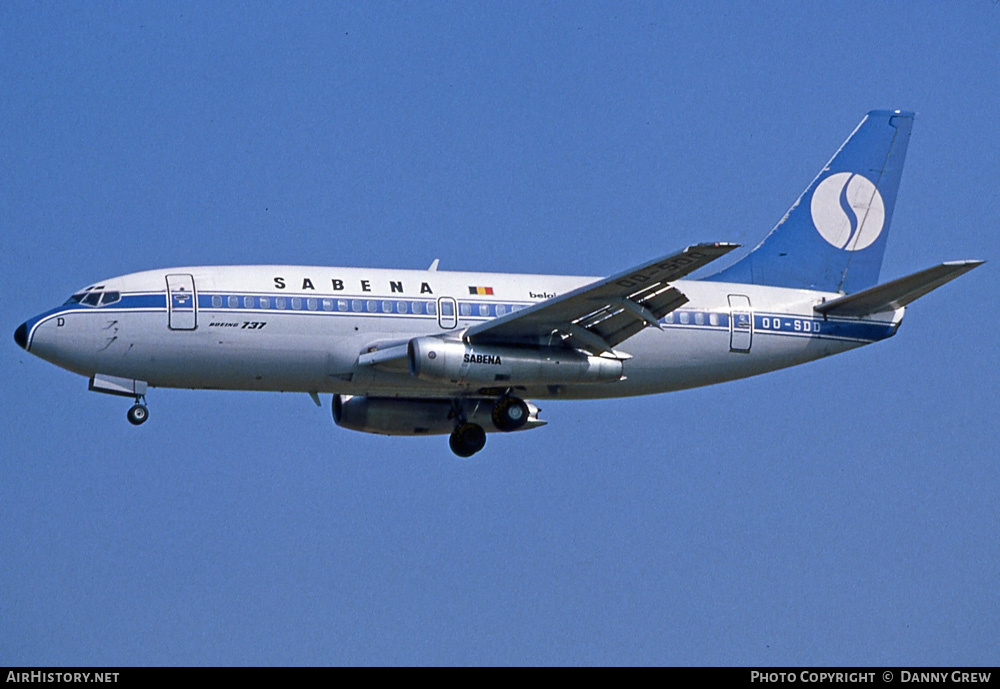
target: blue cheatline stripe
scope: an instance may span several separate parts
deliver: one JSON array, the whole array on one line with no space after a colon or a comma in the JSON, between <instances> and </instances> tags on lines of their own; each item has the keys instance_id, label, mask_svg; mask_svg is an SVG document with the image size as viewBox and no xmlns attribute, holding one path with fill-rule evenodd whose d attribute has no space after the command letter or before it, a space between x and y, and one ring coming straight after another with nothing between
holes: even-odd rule
<instances>
[{"instance_id":1,"label":"blue cheatline stripe","mask_svg":"<svg viewBox=\"0 0 1000 689\"><path fill-rule=\"evenodd\" d=\"M417 318L437 318L437 299L395 299L380 297L349 295L335 297L234 293L198 293L198 308L207 312L251 312L264 313L273 312L321 315L390 315ZM122 294L121 300L107 306L97 307L78 303L62 305L46 312L28 322L30 330L42 321L58 314L99 311L105 313L157 310L167 311L167 296L165 292ZM468 301L459 301L458 305L459 317L468 320L484 320L525 308L530 303L503 303ZM190 306L174 304L174 310L191 310ZM261 307L261 299L265 299L268 307ZM309 308L309 300L314 300L314 309ZM235 299L235 304L230 306L230 298ZM293 299L298 306L293 308Z\"/></svg>"},{"instance_id":2,"label":"blue cheatline stripe","mask_svg":"<svg viewBox=\"0 0 1000 689\"><path fill-rule=\"evenodd\" d=\"M829 338L874 341L885 339L895 334L897 325L890 322L827 318L819 317L798 317L777 313L755 313L754 326L756 334L779 333L783 335L798 336L817 336Z\"/></svg>"},{"instance_id":3,"label":"blue cheatline stripe","mask_svg":"<svg viewBox=\"0 0 1000 689\"><path fill-rule=\"evenodd\" d=\"M429 299L396 299L353 296L323 297L228 293L198 293L199 310L214 312L295 313L332 316L360 315L404 316L410 318L436 319L437 301ZM897 325L890 322L814 317L755 311L753 315L754 335L773 335L797 337L813 337L870 342L888 338L895 333ZM166 311L167 297L166 292L122 294L121 300L105 307L94 307L78 303L59 306L27 321L28 340L29 346L35 328L42 322L55 316L79 311L111 313L133 311ZM678 309L659 320L664 327L728 332L730 328L730 313L722 311L702 311L695 309ZM464 320L488 320L525 307L527 303L501 303L477 301L459 301L458 317ZM292 308L292 299L298 300L299 309ZM277 307L277 299L284 299L284 307ZM308 309L310 299L315 301L315 309ZM268 307L261 307L261 299L267 299ZM236 300L236 306L229 306L230 297ZM420 312L413 312L416 304L420 305Z\"/></svg>"},{"instance_id":4,"label":"blue cheatline stripe","mask_svg":"<svg viewBox=\"0 0 1000 689\"><path fill-rule=\"evenodd\" d=\"M841 339L872 342L888 338L895 333L897 325L890 322L789 315L784 313L754 312L753 330L755 335L772 335L796 337L816 337L830 339ZM712 312L680 309L662 318L660 323L669 328L728 331L730 326L730 317L728 313L717 312L718 323L711 323Z\"/></svg>"},{"instance_id":5,"label":"blue cheatline stripe","mask_svg":"<svg viewBox=\"0 0 1000 689\"><path fill-rule=\"evenodd\" d=\"M356 314L375 315L404 315L410 317L437 317L437 299L392 298L384 296L361 295L321 296L290 294L228 293L201 293L198 300L199 310L218 312L292 312L334 315ZM531 303L504 303L458 300L458 316L463 319L477 320L495 318L526 307Z\"/></svg>"}]
</instances>

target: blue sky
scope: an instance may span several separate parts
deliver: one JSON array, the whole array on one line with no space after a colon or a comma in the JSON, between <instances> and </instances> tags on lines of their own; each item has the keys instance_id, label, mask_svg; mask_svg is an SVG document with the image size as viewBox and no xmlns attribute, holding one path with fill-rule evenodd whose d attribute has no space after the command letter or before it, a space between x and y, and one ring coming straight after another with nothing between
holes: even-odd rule
<instances>
[{"instance_id":1,"label":"blue sky","mask_svg":"<svg viewBox=\"0 0 1000 689\"><path fill-rule=\"evenodd\" d=\"M954 258L992 261L914 304L896 338L840 356L754 379L645 399L541 404L547 428L491 439L472 461L455 460L444 438L390 439L341 430L304 395L153 390L150 422L137 430L125 422L126 400L87 392L87 381L22 352L11 339L0 351L5 383L0 498L0 665L478 663L840 665L994 664L1000 652L997 334L984 308L997 290L1000 155L1000 6L978 2L538 3L0 3L0 270L2 326L8 330L99 279L145 269L192 264L276 263L421 268L440 257L442 269L605 275L699 241L758 242L870 108L918 111L882 274L888 280Z\"/></svg>"}]
</instances>

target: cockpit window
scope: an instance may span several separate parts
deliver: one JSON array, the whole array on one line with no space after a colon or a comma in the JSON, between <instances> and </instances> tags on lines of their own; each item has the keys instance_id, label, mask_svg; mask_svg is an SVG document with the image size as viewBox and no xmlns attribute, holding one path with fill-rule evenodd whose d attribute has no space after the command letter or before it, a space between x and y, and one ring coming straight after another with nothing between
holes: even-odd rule
<instances>
[{"instance_id":1,"label":"cockpit window","mask_svg":"<svg viewBox=\"0 0 1000 689\"><path fill-rule=\"evenodd\" d=\"M115 303L121 300L121 295L120 291L110 290L105 293L103 284L84 289L83 291L73 294L63 305L82 304L89 306L103 306Z\"/></svg>"}]
</instances>

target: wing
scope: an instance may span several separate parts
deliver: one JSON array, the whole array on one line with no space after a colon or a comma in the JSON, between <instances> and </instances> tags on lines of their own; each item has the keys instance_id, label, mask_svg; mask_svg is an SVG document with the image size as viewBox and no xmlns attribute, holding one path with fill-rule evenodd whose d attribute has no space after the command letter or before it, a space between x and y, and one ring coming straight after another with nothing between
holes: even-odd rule
<instances>
[{"instance_id":1,"label":"wing","mask_svg":"<svg viewBox=\"0 0 1000 689\"><path fill-rule=\"evenodd\" d=\"M694 245L680 252L660 258L521 310L472 327L465 334L465 339L472 343L526 343L535 344L557 337L569 339L573 346L597 354L613 352L614 346L649 326L658 327L659 318L689 301L687 297L669 283L686 275L735 249L740 245L716 243Z\"/></svg>"}]
</instances>

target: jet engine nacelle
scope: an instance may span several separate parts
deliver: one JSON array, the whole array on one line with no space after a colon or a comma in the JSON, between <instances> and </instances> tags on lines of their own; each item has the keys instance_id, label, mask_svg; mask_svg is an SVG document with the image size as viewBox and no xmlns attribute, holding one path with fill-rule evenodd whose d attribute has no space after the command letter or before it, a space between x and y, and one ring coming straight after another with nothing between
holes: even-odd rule
<instances>
[{"instance_id":1,"label":"jet engine nacelle","mask_svg":"<svg viewBox=\"0 0 1000 689\"><path fill-rule=\"evenodd\" d=\"M333 395L333 418L337 425L348 429L375 434L408 436L417 435L441 435L453 433L457 423L452 402L447 400L386 398L340 395ZM458 401L467 422L478 424L487 432L500 432L492 420L493 400L473 400ZM541 426L547 423L538 418L539 408L530 402L526 402L529 412L528 421L517 430L525 430Z\"/></svg>"},{"instance_id":2,"label":"jet engine nacelle","mask_svg":"<svg viewBox=\"0 0 1000 689\"><path fill-rule=\"evenodd\" d=\"M409 372L419 378L434 382L515 385L613 382L622 379L623 366L621 359L593 356L568 348L544 347L484 346L429 337L411 339L408 348Z\"/></svg>"}]
</instances>

